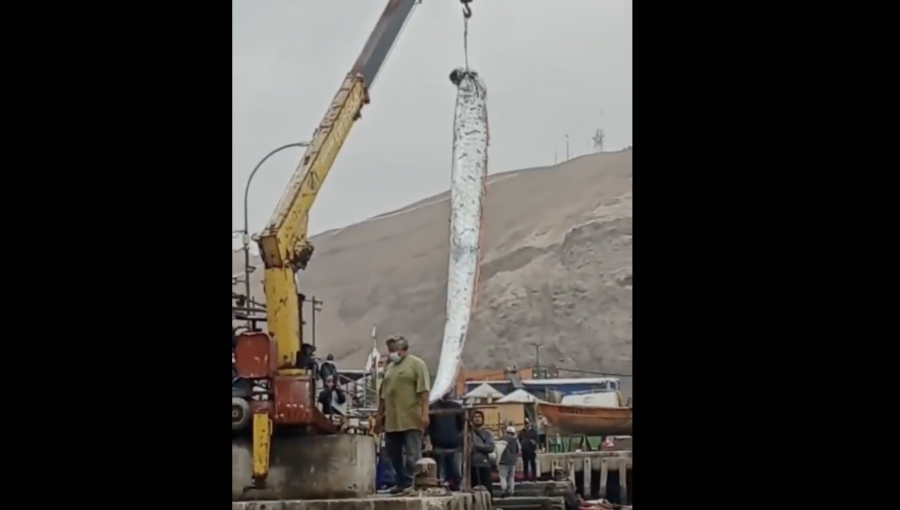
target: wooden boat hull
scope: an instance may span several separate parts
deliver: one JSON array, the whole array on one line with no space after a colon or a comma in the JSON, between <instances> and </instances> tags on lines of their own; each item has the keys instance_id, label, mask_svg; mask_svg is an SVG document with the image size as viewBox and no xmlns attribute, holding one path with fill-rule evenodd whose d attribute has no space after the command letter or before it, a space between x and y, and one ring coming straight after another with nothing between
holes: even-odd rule
<instances>
[{"instance_id":1,"label":"wooden boat hull","mask_svg":"<svg viewBox=\"0 0 900 510\"><path fill-rule=\"evenodd\" d=\"M597 407L573 406L548 403L540 403L538 410L545 418L550 426L555 427L561 434L594 436L603 435L632 435L632 408L626 407L611 408Z\"/></svg>"}]
</instances>

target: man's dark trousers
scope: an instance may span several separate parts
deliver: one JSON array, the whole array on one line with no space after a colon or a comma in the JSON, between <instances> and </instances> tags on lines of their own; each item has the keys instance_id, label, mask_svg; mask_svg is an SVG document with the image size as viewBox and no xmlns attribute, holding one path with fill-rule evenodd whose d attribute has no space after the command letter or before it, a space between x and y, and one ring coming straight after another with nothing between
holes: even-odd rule
<instances>
[{"instance_id":1,"label":"man's dark trousers","mask_svg":"<svg viewBox=\"0 0 900 510\"><path fill-rule=\"evenodd\" d=\"M441 477L450 484L453 490L459 491L462 487L461 478L461 470L457 459L461 454L455 450L445 450L439 451L436 449L434 453L438 459Z\"/></svg>"},{"instance_id":2,"label":"man's dark trousers","mask_svg":"<svg viewBox=\"0 0 900 510\"><path fill-rule=\"evenodd\" d=\"M415 463L421 458L422 436L422 431L416 429L398 432L385 432L386 449L392 465L396 474L396 481L397 487L407 488L412 486L415 467Z\"/></svg>"},{"instance_id":3,"label":"man's dark trousers","mask_svg":"<svg viewBox=\"0 0 900 510\"><path fill-rule=\"evenodd\" d=\"M529 470L531 473L531 480L533 480L537 477L536 468L536 451L522 451L523 475L523 479L528 480L529 478Z\"/></svg>"}]
</instances>

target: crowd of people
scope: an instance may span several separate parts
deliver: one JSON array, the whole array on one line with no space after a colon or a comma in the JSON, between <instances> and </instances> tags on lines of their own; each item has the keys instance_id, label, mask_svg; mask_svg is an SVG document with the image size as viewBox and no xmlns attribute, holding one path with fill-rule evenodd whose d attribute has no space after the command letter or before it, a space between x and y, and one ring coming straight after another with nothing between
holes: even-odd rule
<instances>
[{"instance_id":1,"label":"crowd of people","mask_svg":"<svg viewBox=\"0 0 900 510\"><path fill-rule=\"evenodd\" d=\"M466 422L469 418L469 438L471 449L468 465L472 487L480 486L492 493L494 472L498 474L503 497L514 494L518 458L522 459L523 479L536 479L536 456L540 437L528 419L521 431L510 425L505 430L505 447L499 457L495 456L496 448L493 433L484 426L484 414L476 410L468 416L460 403L451 399L449 393L429 406L430 378L428 368L422 359L410 353L409 343L404 337L392 337L387 340L388 361L378 395L379 404L376 416L376 432L384 435L381 452L384 457L384 485L390 485L390 493L402 493L412 488L416 463L422 456L427 442L432 456L438 464L439 475L450 490L460 490L462 486L462 460ZM316 360L314 346L304 343L298 357L297 366L311 371L324 385L317 399L323 413L328 417L339 413L335 407L345 405L347 397L338 380L338 372L331 353L319 364ZM233 367L233 386L237 376Z\"/></svg>"},{"instance_id":2,"label":"crowd of people","mask_svg":"<svg viewBox=\"0 0 900 510\"><path fill-rule=\"evenodd\" d=\"M429 406L430 379L427 367L423 360L409 352L409 343L403 337L391 337L387 343L389 361L379 392L379 404L376 416L376 432L383 433L384 474L381 485L390 487L389 492L397 495L412 488L416 462L422 457L425 444L430 442L430 453L438 465L439 476L451 490L460 490L462 486L462 459L467 417L461 404L452 400L447 394ZM469 415L469 439L471 446L469 462L472 488L480 486L493 493L493 474L498 472L502 497L514 495L518 459L521 455L524 479L535 479L538 435L528 420L520 431L509 425L505 431L506 446L498 457L493 455L496 449L493 433L484 426L484 414L476 410Z\"/></svg>"}]
</instances>

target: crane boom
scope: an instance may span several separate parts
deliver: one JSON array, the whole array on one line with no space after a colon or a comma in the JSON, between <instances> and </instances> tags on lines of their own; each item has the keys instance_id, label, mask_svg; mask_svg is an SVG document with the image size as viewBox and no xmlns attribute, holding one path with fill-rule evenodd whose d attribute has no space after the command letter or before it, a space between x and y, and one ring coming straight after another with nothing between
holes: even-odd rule
<instances>
[{"instance_id":1,"label":"crane boom","mask_svg":"<svg viewBox=\"0 0 900 510\"><path fill-rule=\"evenodd\" d=\"M368 92L419 0L389 0L387 5L367 41L360 55L341 85L267 225L257 240L265 269L264 276L268 327L277 344L278 366L282 369L294 368L302 342L302 331L295 272L306 267L312 252L312 247L307 240L308 220L309 212L339 152L364 105L369 102Z\"/></svg>"}]
</instances>

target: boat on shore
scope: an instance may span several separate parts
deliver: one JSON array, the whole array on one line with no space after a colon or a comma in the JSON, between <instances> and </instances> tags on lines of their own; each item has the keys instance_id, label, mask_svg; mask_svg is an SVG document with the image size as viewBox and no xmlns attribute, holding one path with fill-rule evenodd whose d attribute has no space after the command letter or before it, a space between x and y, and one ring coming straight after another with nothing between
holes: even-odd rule
<instances>
[{"instance_id":1,"label":"boat on shore","mask_svg":"<svg viewBox=\"0 0 900 510\"><path fill-rule=\"evenodd\" d=\"M563 434L593 436L604 435L632 435L632 407L597 407L540 402L538 410L544 417L549 425L553 427Z\"/></svg>"}]
</instances>

